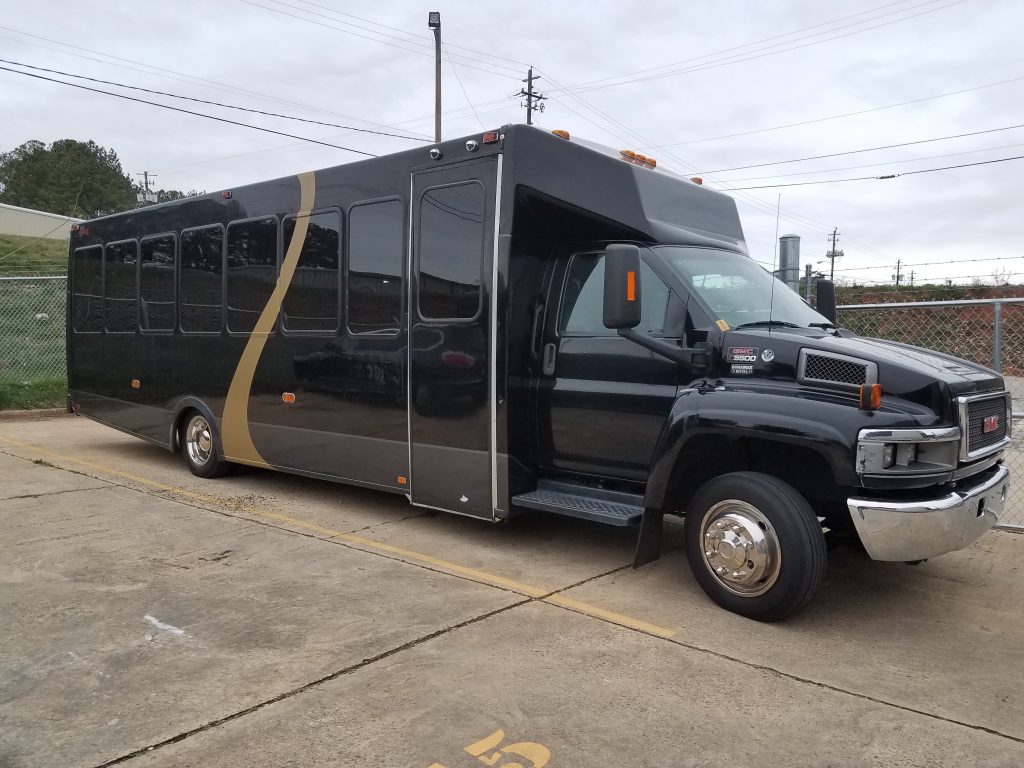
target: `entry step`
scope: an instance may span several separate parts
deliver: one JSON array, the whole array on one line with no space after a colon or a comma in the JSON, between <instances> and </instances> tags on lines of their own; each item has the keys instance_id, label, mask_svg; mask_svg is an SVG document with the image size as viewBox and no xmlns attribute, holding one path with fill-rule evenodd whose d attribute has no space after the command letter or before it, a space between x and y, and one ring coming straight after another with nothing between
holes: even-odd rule
<instances>
[{"instance_id":1,"label":"entry step","mask_svg":"<svg viewBox=\"0 0 1024 768\"><path fill-rule=\"evenodd\" d=\"M536 490L513 497L512 502L521 507L620 526L627 526L638 522L643 512L643 496L561 482L541 481Z\"/></svg>"}]
</instances>

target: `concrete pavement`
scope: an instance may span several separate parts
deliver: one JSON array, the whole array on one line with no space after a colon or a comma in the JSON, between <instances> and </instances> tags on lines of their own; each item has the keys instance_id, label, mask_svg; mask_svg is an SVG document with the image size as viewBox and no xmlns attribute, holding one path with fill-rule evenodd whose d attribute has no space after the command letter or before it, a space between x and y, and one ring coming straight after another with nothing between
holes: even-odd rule
<instances>
[{"instance_id":1,"label":"concrete pavement","mask_svg":"<svg viewBox=\"0 0 1024 768\"><path fill-rule=\"evenodd\" d=\"M192 477L176 456L80 418L0 422L0 766L440 766L856 765L1024 765L1024 609L1019 534L992 533L970 548L915 567L876 563L853 551L833 552L825 586L807 610L784 624L760 625L721 611L700 593L677 550L639 571L629 568L632 534L578 521L531 516L501 526L413 509L403 498L251 469L215 482Z\"/></svg>"}]
</instances>

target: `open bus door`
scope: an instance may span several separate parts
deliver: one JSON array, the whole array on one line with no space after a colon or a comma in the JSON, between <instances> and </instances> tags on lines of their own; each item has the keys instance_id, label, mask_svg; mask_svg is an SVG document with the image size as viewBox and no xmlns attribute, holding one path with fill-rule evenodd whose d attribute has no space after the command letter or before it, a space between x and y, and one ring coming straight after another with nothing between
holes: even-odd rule
<instances>
[{"instance_id":1,"label":"open bus door","mask_svg":"<svg viewBox=\"0 0 1024 768\"><path fill-rule=\"evenodd\" d=\"M491 358L494 348L491 332L492 276L498 159L493 157L413 173L411 202L410 327L408 390L411 500L415 504L485 518L493 518L492 449L492 405Z\"/></svg>"}]
</instances>

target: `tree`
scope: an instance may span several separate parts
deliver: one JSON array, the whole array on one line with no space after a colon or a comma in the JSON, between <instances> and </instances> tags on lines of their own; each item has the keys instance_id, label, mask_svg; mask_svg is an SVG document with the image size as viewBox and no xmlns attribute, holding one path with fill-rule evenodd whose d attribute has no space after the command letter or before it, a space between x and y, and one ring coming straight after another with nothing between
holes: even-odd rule
<instances>
[{"instance_id":1,"label":"tree","mask_svg":"<svg viewBox=\"0 0 1024 768\"><path fill-rule=\"evenodd\" d=\"M70 138L52 142L49 148L41 141L29 141L9 152L0 153L0 202L70 216L90 218L132 208L136 203L132 181L123 170L115 151L101 146L92 141L82 142Z\"/></svg>"}]
</instances>

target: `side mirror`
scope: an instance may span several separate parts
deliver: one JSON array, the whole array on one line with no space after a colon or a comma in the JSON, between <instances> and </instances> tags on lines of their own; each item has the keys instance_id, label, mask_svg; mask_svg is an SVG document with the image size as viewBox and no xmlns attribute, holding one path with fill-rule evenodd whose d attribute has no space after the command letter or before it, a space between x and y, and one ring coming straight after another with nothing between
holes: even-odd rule
<instances>
[{"instance_id":1,"label":"side mirror","mask_svg":"<svg viewBox=\"0 0 1024 768\"><path fill-rule=\"evenodd\" d=\"M836 323L837 317L835 285L829 280L819 279L816 284L817 299L816 304L817 311L824 316L832 323Z\"/></svg>"},{"instance_id":2,"label":"side mirror","mask_svg":"<svg viewBox=\"0 0 1024 768\"><path fill-rule=\"evenodd\" d=\"M634 245L624 244L612 244L606 248L605 263L603 309L603 323L606 328L617 330L635 328L641 321L640 248Z\"/></svg>"}]
</instances>

